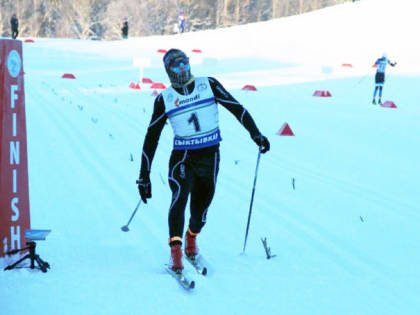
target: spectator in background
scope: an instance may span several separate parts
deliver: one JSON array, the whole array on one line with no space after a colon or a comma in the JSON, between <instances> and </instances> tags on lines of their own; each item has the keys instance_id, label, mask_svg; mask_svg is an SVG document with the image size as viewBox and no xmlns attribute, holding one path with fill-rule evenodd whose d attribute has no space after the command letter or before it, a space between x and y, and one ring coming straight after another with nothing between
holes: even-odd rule
<instances>
[{"instance_id":1,"label":"spectator in background","mask_svg":"<svg viewBox=\"0 0 420 315\"><path fill-rule=\"evenodd\" d=\"M128 30L129 28L128 23L128 19L126 18L124 18L123 22L123 26L121 30L122 30L122 35L123 39L127 39L128 37Z\"/></svg>"},{"instance_id":2,"label":"spectator in background","mask_svg":"<svg viewBox=\"0 0 420 315\"><path fill-rule=\"evenodd\" d=\"M12 38L15 39L17 38L19 32L18 29L19 25L18 18L17 19L16 14L13 14L10 21L11 24Z\"/></svg>"},{"instance_id":3,"label":"spectator in background","mask_svg":"<svg viewBox=\"0 0 420 315\"><path fill-rule=\"evenodd\" d=\"M179 33L183 33L185 29L185 21L186 19L184 14L183 11L180 11L180 13L178 17L178 23Z\"/></svg>"},{"instance_id":4,"label":"spectator in background","mask_svg":"<svg viewBox=\"0 0 420 315\"><path fill-rule=\"evenodd\" d=\"M179 28L178 23L174 23L173 28L173 34L178 34L179 32Z\"/></svg>"}]
</instances>

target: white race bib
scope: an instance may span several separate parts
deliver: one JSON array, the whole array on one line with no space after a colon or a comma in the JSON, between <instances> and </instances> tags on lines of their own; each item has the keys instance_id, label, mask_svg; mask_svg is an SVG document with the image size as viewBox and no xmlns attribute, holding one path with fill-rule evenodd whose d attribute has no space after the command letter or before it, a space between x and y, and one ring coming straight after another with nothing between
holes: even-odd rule
<instances>
[{"instance_id":1,"label":"white race bib","mask_svg":"<svg viewBox=\"0 0 420 315\"><path fill-rule=\"evenodd\" d=\"M217 144L222 140L220 135L218 119L218 108L207 77L195 78L195 86L193 92L188 95L182 95L178 93L171 87L162 92L163 99L165 104L166 112L174 132L174 150L197 149L212 146Z\"/></svg>"}]
</instances>

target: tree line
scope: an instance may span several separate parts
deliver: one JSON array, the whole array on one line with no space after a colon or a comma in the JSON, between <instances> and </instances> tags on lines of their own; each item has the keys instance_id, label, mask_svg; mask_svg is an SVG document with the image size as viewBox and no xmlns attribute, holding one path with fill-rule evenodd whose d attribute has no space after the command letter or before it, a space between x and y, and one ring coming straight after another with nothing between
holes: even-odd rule
<instances>
[{"instance_id":1,"label":"tree line","mask_svg":"<svg viewBox=\"0 0 420 315\"><path fill-rule=\"evenodd\" d=\"M133 37L168 34L172 33L178 18L178 14L182 10L187 18L186 25L186 31L193 31L226 27L254 22L264 21L285 16L300 14L350 0L139 0L135 1L131 0L0 0L0 35L4 37L11 37L10 18L14 12L19 20L19 37L44 37L112 40L121 38L122 19L127 18L129 22L129 36Z\"/></svg>"}]
</instances>

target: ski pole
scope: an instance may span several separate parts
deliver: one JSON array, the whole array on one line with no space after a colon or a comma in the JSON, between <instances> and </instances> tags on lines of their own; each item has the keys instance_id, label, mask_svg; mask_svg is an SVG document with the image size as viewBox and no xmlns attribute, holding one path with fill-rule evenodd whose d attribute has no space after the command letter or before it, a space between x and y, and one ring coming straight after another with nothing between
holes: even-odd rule
<instances>
[{"instance_id":1,"label":"ski pole","mask_svg":"<svg viewBox=\"0 0 420 315\"><path fill-rule=\"evenodd\" d=\"M132 220L136 213L138 209L141 202L141 198L138 203L129 220L127 224L121 227L121 230L125 232L128 232L129 231L129 227L128 226Z\"/></svg>"},{"instance_id":2,"label":"ski pole","mask_svg":"<svg viewBox=\"0 0 420 315\"><path fill-rule=\"evenodd\" d=\"M357 84L360 84L366 77L370 75L371 74L367 74L365 75L359 80Z\"/></svg>"},{"instance_id":3,"label":"ski pole","mask_svg":"<svg viewBox=\"0 0 420 315\"><path fill-rule=\"evenodd\" d=\"M254 197L256 184L257 177L259 164L261 153L261 151L259 150L256 167L255 173L253 186L251 199L249 212L247 225L246 230L245 238L244 242L243 253L245 253L245 251L247 240L250 223L251 216Z\"/></svg>"}]
</instances>

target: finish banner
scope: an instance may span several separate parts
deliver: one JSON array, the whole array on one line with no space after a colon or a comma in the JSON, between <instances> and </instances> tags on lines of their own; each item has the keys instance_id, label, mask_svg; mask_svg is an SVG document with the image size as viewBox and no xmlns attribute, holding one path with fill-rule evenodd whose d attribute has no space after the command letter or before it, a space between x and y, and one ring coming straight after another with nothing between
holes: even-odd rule
<instances>
[{"instance_id":1,"label":"finish banner","mask_svg":"<svg viewBox=\"0 0 420 315\"><path fill-rule=\"evenodd\" d=\"M28 172L26 126L23 61L22 52L22 42L18 40L0 39L0 178L0 257L4 257L6 252L26 246L24 235L26 229L30 229L30 212L29 203Z\"/></svg>"}]
</instances>

